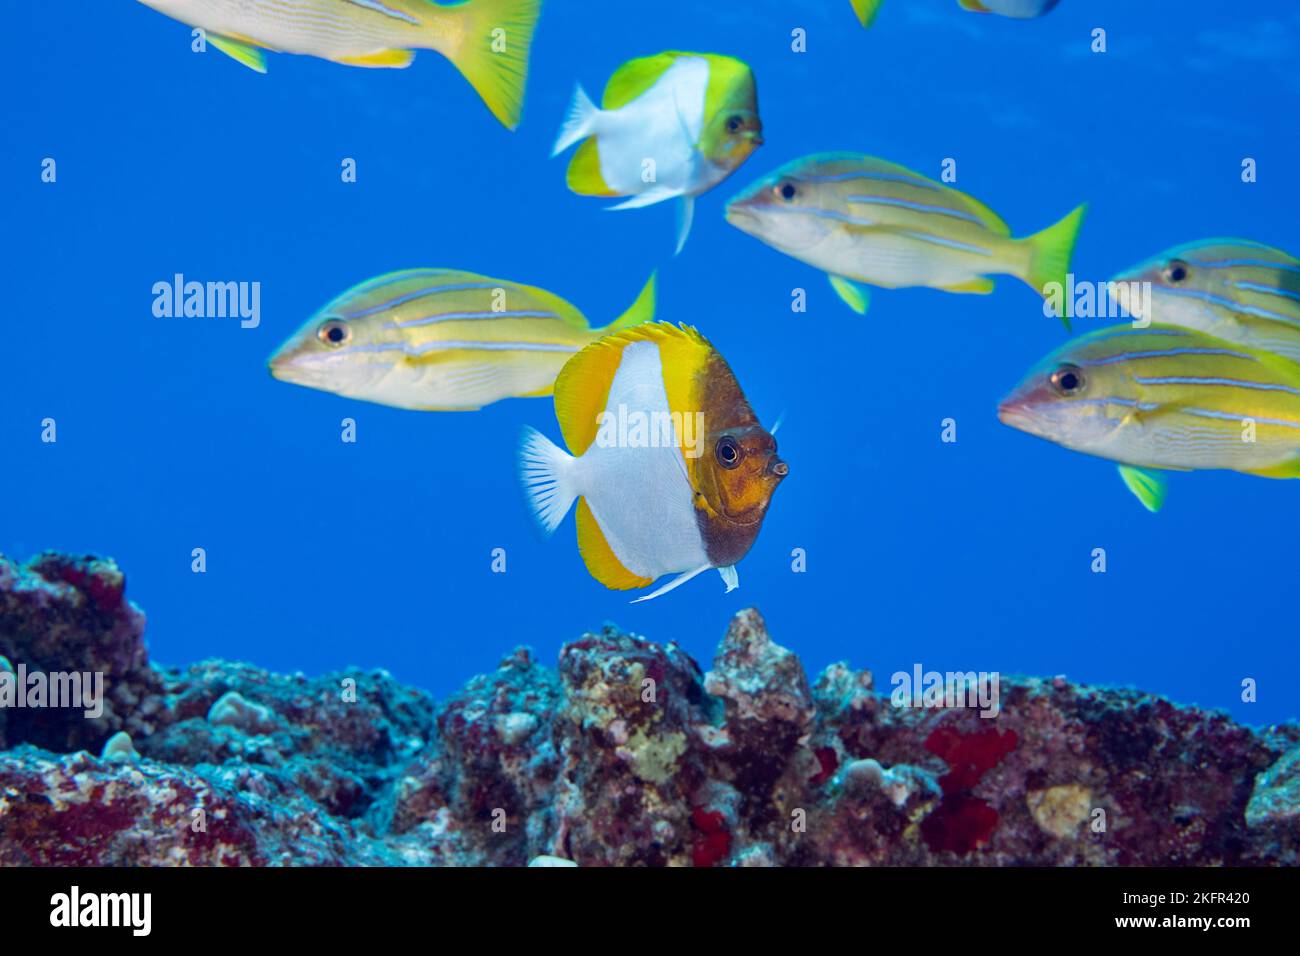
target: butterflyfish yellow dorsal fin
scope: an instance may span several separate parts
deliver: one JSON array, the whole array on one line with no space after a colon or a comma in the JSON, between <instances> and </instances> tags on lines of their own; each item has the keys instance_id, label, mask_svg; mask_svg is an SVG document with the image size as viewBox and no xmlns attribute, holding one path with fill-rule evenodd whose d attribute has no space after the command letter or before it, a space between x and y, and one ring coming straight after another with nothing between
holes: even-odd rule
<instances>
[{"instance_id":1,"label":"butterflyfish yellow dorsal fin","mask_svg":"<svg viewBox=\"0 0 1300 956\"><path fill-rule=\"evenodd\" d=\"M605 88L602 99L602 109L614 110L626 105L650 89L669 68L684 54L676 52L666 52L655 55L631 60L618 69L610 78Z\"/></svg>"},{"instance_id":2,"label":"butterflyfish yellow dorsal fin","mask_svg":"<svg viewBox=\"0 0 1300 956\"><path fill-rule=\"evenodd\" d=\"M567 362L556 379L555 388L556 415L569 450L575 457L584 454L594 440L599 428L599 415L607 409L611 384L620 365L625 346L637 342L652 342L659 347L665 387L670 411L686 414L700 410L699 391L712 346L696 329L684 325L678 326L665 322L648 322L600 339L586 347Z\"/></svg>"}]
</instances>

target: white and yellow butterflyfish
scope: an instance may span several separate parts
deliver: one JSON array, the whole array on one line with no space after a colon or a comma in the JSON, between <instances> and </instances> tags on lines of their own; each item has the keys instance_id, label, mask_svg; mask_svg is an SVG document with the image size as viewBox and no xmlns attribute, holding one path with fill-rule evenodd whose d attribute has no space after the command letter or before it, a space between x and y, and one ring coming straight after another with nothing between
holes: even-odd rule
<instances>
[{"instance_id":1,"label":"white and yellow butterflyfish","mask_svg":"<svg viewBox=\"0 0 1300 956\"><path fill-rule=\"evenodd\" d=\"M754 77L748 65L739 59L720 55L672 51L629 61L612 74L598 108L579 86L554 148L553 156L585 139L568 166L567 181L573 192L589 196L632 197L611 209L637 208L671 199L679 199L677 252L684 246L693 218L694 200L735 171L763 141Z\"/></svg>"},{"instance_id":2,"label":"white and yellow butterflyfish","mask_svg":"<svg viewBox=\"0 0 1300 956\"><path fill-rule=\"evenodd\" d=\"M777 454L775 439L758 421L728 364L703 336L692 328L655 321L606 337L586 348L567 362L555 385L555 408L568 453L535 430L524 432L521 472L527 496L543 529L553 532L576 502L578 546L591 575L610 589L646 588L663 575L676 574L672 581L636 601L657 597L712 567L720 571L729 591L739 584L735 565L754 544L775 490L789 470Z\"/></svg>"}]
</instances>

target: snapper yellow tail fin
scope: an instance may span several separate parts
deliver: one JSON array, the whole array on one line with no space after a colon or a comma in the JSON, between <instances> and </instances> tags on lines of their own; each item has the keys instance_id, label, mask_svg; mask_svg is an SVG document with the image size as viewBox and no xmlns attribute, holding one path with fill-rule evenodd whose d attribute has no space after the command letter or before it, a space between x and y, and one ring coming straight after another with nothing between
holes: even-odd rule
<instances>
[{"instance_id":1,"label":"snapper yellow tail fin","mask_svg":"<svg viewBox=\"0 0 1300 956\"><path fill-rule=\"evenodd\" d=\"M1038 233L1018 241L1029 247L1029 265L1023 280L1047 299L1047 286L1057 282L1060 289L1065 290L1073 251L1087 207L1086 202L1075 209L1061 220ZM1068 329L1071 315L1071 303L1065 302L1060 316Z\"/></svg>"},{"instance_id":2,"label":"snapper yellow tail fin","mask_svg":"<svg viewBox=\"0 0 1300 956\"><path fill-rule=\"evenodd\" d=\"M430 3L441 15L438 19L439 40L430 46L444 50L445 42L440 39L449 19L460 35L459 43L446 54L471 84L501 123L513 131L517 127L522 110L530 49L534 30L541 6L541 0L468 0L462 4L451 6Z\"/></svg>"}]
</instances>

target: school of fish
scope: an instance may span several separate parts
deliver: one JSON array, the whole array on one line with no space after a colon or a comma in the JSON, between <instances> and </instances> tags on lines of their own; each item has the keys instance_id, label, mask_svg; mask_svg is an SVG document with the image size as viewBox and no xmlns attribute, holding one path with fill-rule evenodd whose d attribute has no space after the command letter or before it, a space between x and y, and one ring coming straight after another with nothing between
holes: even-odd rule
<instances>
[{"instance_id":1,"label":"school of fish","mask_svg":"<svg viewBox=\"0 0 1300 956\"><path fill-rule=\"evenodd\" d=\"M596 328L567 300L535 286L446 268L417 268L381 275L345 291L313 314L268 360L274 378L350 399L421 411L470 411L510 398L552 397L563 446L527 427L518 454L526 499L547 534L574 511L579 551L592 577L612 590L649 589L637 601L663 595L709 569L717 569L729 591L738 585L737 563L753 548L778 485L790 472L726 361L695 327L657 320L654 274L621 317ZM1271 478L1300 477L1300 261L1278 249L1244 239L1211 239L1181 244L1116 274L1107 288L1131 321L1072 338L1036 364L998 407L999 420L1013 428L1117 465L1124 484L1151 512L1165 504L1167 472L1218 469ZM1018 239L994 210L962 191L889 160L853 152L821 152L794 159L752 183L725 204L725 221L784 255L825 274L836 295L857 314L867 313L873 288L925 287L951 293L990 294L998 275L1016 277L1048 301L1064 286L1086 208L1083 203L1050 226ZM577 195L619 200L611 209L630 210L672 200L678 212L674 255L686 246L698 199L732 176L765 141L754 73L733 55L672 50L628 60L609 77L598 104L578 84L554 142L553 157L576 146L565 173L566 186ZM211 46L258 72L266 72L265 51L308 55L355 67L404 68L425 48L453 62L500 123L513 130L521 119L527 67L542 0L472 0L452 5L423 0L140 0L201 32ZM1053 11L1059 0L955 0L963 10L1029 21ZM862 27L877 21L884 0L849 0ZM1070 327L1069 302L1054 312Z\"/></svg>"}]
</instances>

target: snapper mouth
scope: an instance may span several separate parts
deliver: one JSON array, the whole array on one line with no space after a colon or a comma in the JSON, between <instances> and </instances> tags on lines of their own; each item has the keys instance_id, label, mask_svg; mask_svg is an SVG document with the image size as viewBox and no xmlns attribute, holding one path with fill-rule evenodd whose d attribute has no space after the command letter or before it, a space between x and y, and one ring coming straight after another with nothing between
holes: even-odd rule
<instances>
[{"instance_id":1,"label":"snapper mouth","mask_svg":"<svg viewBox=\"0 0 1300 956\"><path fill-rule=\"evenodd\" d=\"M998 405L998 419L1002 424L1030 434L1042 435L1043 425L1042 418L1036 413L1032 404L1024 399L1016 396L1010 396Z\"/></svg>"}]
</instances>

